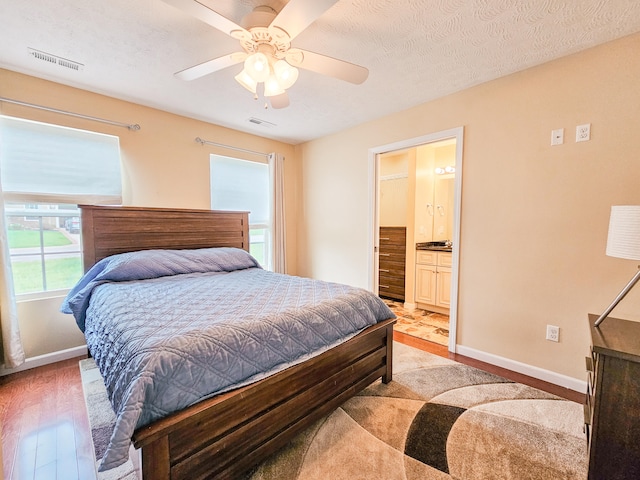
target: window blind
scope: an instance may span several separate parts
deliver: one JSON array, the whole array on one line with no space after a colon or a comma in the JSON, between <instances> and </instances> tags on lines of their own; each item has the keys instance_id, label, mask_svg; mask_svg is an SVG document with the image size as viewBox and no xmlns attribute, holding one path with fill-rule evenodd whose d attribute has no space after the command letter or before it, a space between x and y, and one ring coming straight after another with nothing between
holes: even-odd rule
<instances>
[{"instance_id":1,"label":"window blind","mask_svg":"<svg viewBox=\"0 0 640 480\"><path fill-rule=\"evenodd\" d=\"M249 211L250 225L255 226L260 225L267 226L270 220L269 193L269 169L268 164L249 161L215 155L210 156L211 208L218 210L232 210Z\"/></svg>"},{"instance_id":2,"label":"window blind","mask_svg":"<svg viewBox=\"0 0 640 480\"><path fill-rule=\"evenodd\" d=\"M0 176L5 199L12 202L54 203L120 204L122 200L121 169L119 137L5 116L0 116Z\"/></svg>"}]
</instances>

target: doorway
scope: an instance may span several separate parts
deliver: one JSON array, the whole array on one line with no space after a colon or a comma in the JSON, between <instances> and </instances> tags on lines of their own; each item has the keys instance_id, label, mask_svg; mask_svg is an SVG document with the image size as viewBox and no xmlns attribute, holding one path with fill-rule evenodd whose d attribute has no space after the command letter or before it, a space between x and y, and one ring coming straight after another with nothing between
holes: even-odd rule
<instances>
[{"instance_id":1,"label":"doorway","mask_svg":"<svg viewBox=\"0 0 640 480\"><path fill-rule=\"evenodd\" d=\"M409 312L416 312L415 317L419 319L423 309L433 313L433 319L441 322L448 317L448 343L445 336L438 341L447 343L449 351L455 352L456 338L459 260L463 127L452 129L369 149L371 251L370 264L370 286L373 291L396 302L395 306ZM398 278L387 278L388 263L392 266L391 271L397 273L397 237L399 233L405 235L404 262L404 298L397 298ZM407 197L404 213L393 212L382 197L400 206L403 200L398 194L399 185L406 185ZM395 296L386 294L387 284L396 289ZM434 152L446 152L448 155L438 155ZM406 225L401 225L404 215ZM381 235L381 226L385 234Z\"/></svg>"}]
</instances>

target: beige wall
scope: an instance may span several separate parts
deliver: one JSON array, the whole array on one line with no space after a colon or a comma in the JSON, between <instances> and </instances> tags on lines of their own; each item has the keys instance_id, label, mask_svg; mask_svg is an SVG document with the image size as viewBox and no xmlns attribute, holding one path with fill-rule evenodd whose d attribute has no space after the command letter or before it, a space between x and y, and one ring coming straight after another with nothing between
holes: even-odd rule
<instances>
[{"instance_id":1,"label":"beige wall","mask_svg":"<svg viewBox=\"0 0 640 480\"><path fill-rule=\"evenodd\" d=\"M122 122L141 124L141 130L136 132L122 128L11 104L0 101L0 114L8 115L115 135L119 136L123 163L123 203L127 205L210 209L209 180L209 153L216 153L229 156L243 155L230 150L201 145L193 140L198 137L259 152L279 152L285 155L285 185L288 253L287 257L289 273L296 274L296 229L299 163L293 146L127 102L0 69L0 96L20 101ZM27 358L81 345L83 338L70 316L57 313L60 301L56 299L43 302L30 302L20 305L20 322ZM258 157L247 155L248 160L265 160ZM46 336L41 333L46 326Z\"/></svg>"},{"instance_id":2,"label":"beige wall","mask_svg":"<svg viewBox=\"0 0 640 480\"><path fill-rule=\"evenodd\" d=\"M635 35L410 109L300 146L302 165L302 210L306 213L299 221L298 266L299 274L367 287L368 282L370 222L368 149L464 125L460 270L457 337L459 345L584 380L584 357L589 343L586 313L602 311L636 271L636 263L604 256L610 205L640 203L640 135L636 134L640 119L640 56L640 35ZM618 316L640 320L640 289L634 290L614 312ZM592 140L575 144L575 126L585 123L592 124ZM561 327L560 343L544 340L546 323ZM565 127L565 144L550 147L550 131Z\"/></svg>"}]
</instances>

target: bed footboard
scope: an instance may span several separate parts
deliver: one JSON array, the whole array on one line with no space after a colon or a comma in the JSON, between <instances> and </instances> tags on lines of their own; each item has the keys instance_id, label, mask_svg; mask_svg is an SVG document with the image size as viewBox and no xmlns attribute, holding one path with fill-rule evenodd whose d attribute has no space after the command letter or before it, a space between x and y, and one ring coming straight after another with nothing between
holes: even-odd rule
<instances>
[{"instance_id":1,"label":"bed footboard","mask_svg":"<svg viewBox=\"0 0 640 480\"><path fill-rule=\"evenodd\" d=\"M314 422L325 416L378 378L387 383L392 380L393 319L388 319L369 328L350 340L318 356L263 380L202 402L139 430L134 434L134 446L142 449L142 467L144 480L209 479L233 479L265 459Z\"/></svg>"}]
</instances>

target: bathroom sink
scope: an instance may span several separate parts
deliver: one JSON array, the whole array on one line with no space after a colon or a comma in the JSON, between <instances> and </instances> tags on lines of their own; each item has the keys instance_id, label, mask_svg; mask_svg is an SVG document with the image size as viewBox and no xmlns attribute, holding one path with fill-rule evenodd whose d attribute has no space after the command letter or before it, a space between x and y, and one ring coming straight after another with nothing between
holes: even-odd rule
<instances>
[{"instance_id":1,"label":"bathroom sink","mask_svg":"<svg viewBox=\"0 0 640 480\"><path fill-rule=\"evenodd\" d=\"M435 251L452 252L452 246L445 244L448 242L424 242L420 243L416 243L416 250L428 250Z\"/></svg>"}]
</instances>

